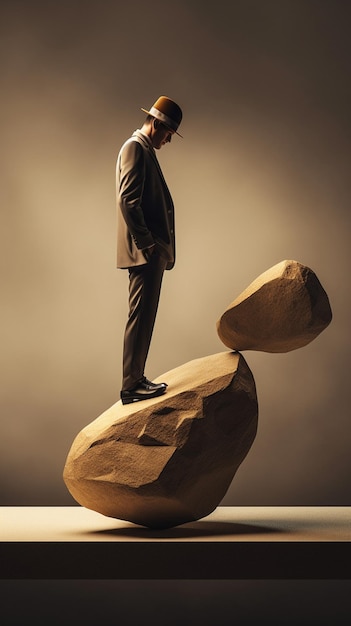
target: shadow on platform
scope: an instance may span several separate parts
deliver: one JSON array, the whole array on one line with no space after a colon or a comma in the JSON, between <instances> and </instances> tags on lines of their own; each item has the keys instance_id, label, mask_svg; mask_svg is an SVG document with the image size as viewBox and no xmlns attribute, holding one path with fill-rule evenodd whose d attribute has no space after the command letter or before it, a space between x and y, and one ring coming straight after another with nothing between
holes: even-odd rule
<instances>
[{"instance_id":1,"label":"shadow on platform","mask_svg":"<svg viewBox=\"0 0 351 626\"><path fill-rule=\"evenodd\" d=\"M209 521L200 521L196 522L192 522L174 527L165 529L152 529L139 526L91 531L87 534L107 535L111 535L128 538L157 539L182 539L198 537L231 536L254 535L285 533L284 529L237 523Z\"/></svg>"}]
</instances>

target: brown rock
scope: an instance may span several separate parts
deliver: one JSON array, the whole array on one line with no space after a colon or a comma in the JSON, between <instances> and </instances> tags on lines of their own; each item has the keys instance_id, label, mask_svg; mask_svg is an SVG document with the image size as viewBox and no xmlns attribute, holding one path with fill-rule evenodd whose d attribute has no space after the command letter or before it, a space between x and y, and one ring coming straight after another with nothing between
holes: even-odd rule
<instances>
[{"instance_id":1,"label":"brown rock","mask_svg":"<svg viewBox=\"0 0 351 626\"><path fill-rule=\"evenodd\" d=\"M258 413L255 383L251 371L241 354L224 352L191 361L161 376L170 384L166 394L155 399L127 405L117 402L78 434L68 454L63 475L67 487L74 499L83 506L109 516L153 528L171 527L201 518L211 513L223 498L238 468L246 456L256 436Z\"/></svg>"},{"instance_id":2,"label":"brown rock","mask_svg":"<svg viewBox=\"0 0 351 626\"><path fill-rule=\"evenodd\" d=\"M307 267L293 260L285 260L274 266L259 276L230 304L217 323L217 332L224 345L233 350L255 350L275 353L291 351L305 346L317 337L331 322L332 314L327 294L313 271Z\"/></svg>"}]
</instances>

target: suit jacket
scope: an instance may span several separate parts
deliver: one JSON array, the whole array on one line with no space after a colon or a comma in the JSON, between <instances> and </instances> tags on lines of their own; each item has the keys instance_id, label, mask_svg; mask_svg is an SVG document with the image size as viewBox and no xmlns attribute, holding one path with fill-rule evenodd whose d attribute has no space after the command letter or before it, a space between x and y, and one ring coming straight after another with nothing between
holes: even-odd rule
<instances>
[{"instance_id":1,"label":"suit jacket","mask_svg":"<svg viewBox=\"0 0 351 626\"><path fill-rule=\"evenodd\" d=\"M167 261L166 269L172 269L175 261L174 205L150 140L141 131L136 130L131 137L123 145L118 156L116 169L117 191L117 268L128 268L147 263L141 250L155 243L158 251Z\"/></svg>"}]
</instances>

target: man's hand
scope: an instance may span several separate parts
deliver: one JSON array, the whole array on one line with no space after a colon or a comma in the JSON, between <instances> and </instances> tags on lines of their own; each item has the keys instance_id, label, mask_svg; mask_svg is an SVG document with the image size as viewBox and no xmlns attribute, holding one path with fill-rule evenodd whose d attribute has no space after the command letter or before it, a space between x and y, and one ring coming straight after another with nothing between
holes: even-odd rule
<instances>
[{"instance_id":1,"label":"man's hand","mask_svg":"<svg viewBox=\"0 0 351 626\"><path fill-rule=\"evenodd\" d=\"M149 262L149 261L151 257L154 252L155 248L155 244L153 244L153 245L143 249L142 248L142 252L146 261Z\"/></svg>"}]
</instances>

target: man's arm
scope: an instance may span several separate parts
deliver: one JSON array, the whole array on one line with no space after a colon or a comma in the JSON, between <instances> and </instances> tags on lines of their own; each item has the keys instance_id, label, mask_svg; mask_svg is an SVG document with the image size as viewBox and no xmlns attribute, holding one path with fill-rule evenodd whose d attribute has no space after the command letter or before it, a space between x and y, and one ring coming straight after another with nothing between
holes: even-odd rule
<instances>
[{"instance_id":1,"label":"man's arm","mask_svg":"<svg viewBox=\"0 0 351 626\"><path fill-rule=\"evenodd\" d=\"M129 141L124 147L121 153L120 160L119 205L126 223L136 245L140 249L151 249L155 245L152 235L145 222L144 216L141 204L145 178L144 152L142 146L136 141Z\"/></svg>"}]
</instances>

